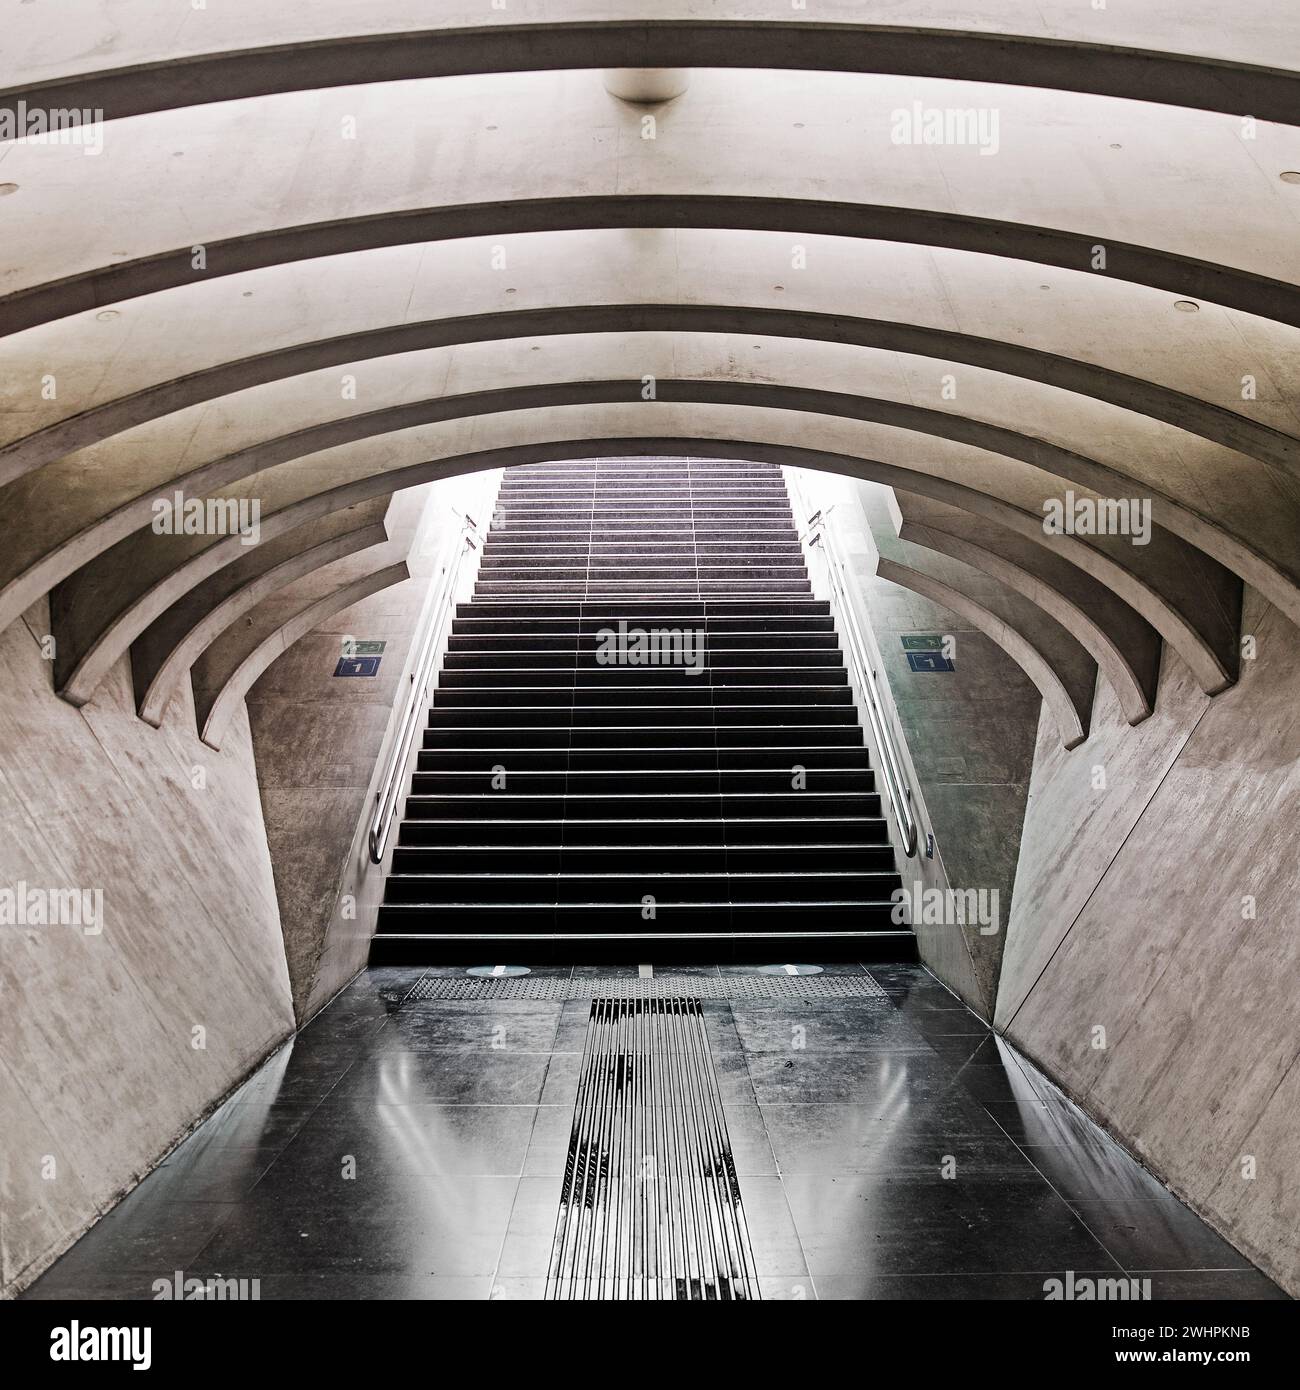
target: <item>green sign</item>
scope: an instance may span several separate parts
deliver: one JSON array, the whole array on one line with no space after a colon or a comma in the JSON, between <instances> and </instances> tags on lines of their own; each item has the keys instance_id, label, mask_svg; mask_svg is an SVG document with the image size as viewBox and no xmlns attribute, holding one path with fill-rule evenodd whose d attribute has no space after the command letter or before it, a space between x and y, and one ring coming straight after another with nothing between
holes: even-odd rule
<instances>
[{"instance_id":1,"label":"green sign","mask_svg":"<svg viewBox=\"0 0 1300 1390\"><path fill-rule=\"evenodd\" d=\"M941 651L943 646L943 639L941 635L930 635L918 634L916 635L904 635L900 638L904 651Z\"/></svg>"},{"instance_id":2,"label":"green sign","mask_svg":"<svg viewBox=\"0 0 1300 1390\"><path fill-rule=\"evenodd\" d=\"M351 644L350 655L355 656L366 656L383 655L386 648L386 641L357 641Z\"/></svg>"}]
</instances>

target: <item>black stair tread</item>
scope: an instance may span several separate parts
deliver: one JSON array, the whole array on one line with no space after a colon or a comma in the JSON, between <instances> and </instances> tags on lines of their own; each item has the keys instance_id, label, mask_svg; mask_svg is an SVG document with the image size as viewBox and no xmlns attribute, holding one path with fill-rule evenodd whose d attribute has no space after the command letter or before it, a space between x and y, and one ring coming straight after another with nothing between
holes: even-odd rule
<instances>
[{"instance_id":1,"label":"black stair tread","mask_svg":"<svg viewBox=\"0 0 1300 1390\"><path fill-rule=\"evenodd\" d=\"M556 853L573 850L588 854L600 852L621 853L641 850L666 851L676 849L698 851L706 849L756 851L773 850L787 853L793 850L825 851L830 850L851 852L855 850L876 849L878 845L867 843L858 846L840 842L812 842L801 840L796 844L782 843L759 843L736 845L723 842L713 846L690 842L677 845L670 843L625 844L605 846L564 846L560 845L516 843L509 846L510 851ZM467 840L458 842L441 842L435 846L414 846L398 847L419 853L444 852L451 853L489 848L495 852L503 847L487 847ZM515 822L524 825L537 825L534 821Z\"/></svg>"},{"instance_id":2,"label":"black stair tread","mask_svg":"<svg viewBox=\"0 0 1300 1390\"><path fill-rule=\"evenodd\" d=\"M516 770L506 769L510 777L555 777L561 775L568 777L667 777L694 776L723 777L730 773L753 774L779 774L786 769L779 767L668 767L521 767ZM491 777L489 766L480 771L469 767L432 767L424 770L425 776L452 777ZM810 767L817 773L854 773L858 778L870 772L869 767ZM483 795L495 795L494 791Z\"/></svg>"},{"instance_id":3,"label":"black stair tread","mask_svg":"<svg viewBox=\"0 0 1300 1390\"><path fill-rule=\"evenodd\" d=\"M769 900L745 899L734 901L730 899L704 900L685 899L680 901L660 899L656 902L656 911L665 913L675 908L694 909L799 907L810 910L834 908L884 908L892 910L895 905L891 899L829 899L823 900L793 897ZM553 911L559 905L565 909L604 908L628 909L637 906L633 900L587 901L559 904L543 903L534 898L520 901L462 902L403 902L383 904L383 910L390 913L415 911L472 910L510 911L514 912L538 909Z\"/></svg>"},{"instance_id":4,"label":"black stair tread","mask_svg":"<svg viewBox=\"0 0 1300 1390\"><path fill-rule=\"evenodd\" d=\"M435 824L441 827L460 824L478 826L497 824L516 824L533 826L575 824L689 824L695 826L707 822L712 818L688 818L668 816L601 817L591 822L580 817L528 818L502 816L469 819L464 821L451 819L435 822L403 820L403 824ZM860 822L870 824L883 823L883 816L777 816L754 818L765 823L804 826L823 822L830 823ZM500 793L492 795L496 801L506 799L508 794ZM713 818L719 826L727 824L726 818ZM539 799L560 800L565 798L550 796ZM791 795L806 795L800 792Z\"/></svg>"},{"instance_id":5,"label":"black stair tread","mask_svg":"<svg viewBox=\"0 0 1300 1390\"><path fill-rule=\"evenodd\" d=\"M677 872L671 869L639 870L559 869L554 872L502 873L445 872L429 873L393 873L388 876L412 883L422 880L438 881L486 878L522 878L529 881L553 878L608 878L619 881L630 878L638 883L644 878L689 878L693 881L699 878L787 878L793 883L801 878L888 878L896 881L899 874L881 869L812 869L806 870L778 869L694 869Z\"/></svg>"}]
</instances>

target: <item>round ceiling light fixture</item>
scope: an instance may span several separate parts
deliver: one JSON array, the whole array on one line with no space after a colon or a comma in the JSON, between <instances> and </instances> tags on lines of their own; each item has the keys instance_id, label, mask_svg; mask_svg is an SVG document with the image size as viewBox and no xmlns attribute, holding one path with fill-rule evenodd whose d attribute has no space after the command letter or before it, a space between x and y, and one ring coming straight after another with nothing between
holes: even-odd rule
<instances>
[{"instance_id":1,"label":"round ceiling light fixture","mask_svg":"<svg viewBox=\"0 0 1300 1390\"><path fill-rule=\"evenodd\" d=\"M0 183L0 197L9 196L19 191L19 185L11 182Z\"/></svg>"},{"instance_id":2,"label":"round ceiling light fixture","mask_svg":"<svg viewBox=\"0 0 1300 1390\"><path fill-rule=\"evenodd\" d=\"M1174 302L1174 309L1180 312L1189 314L1199 312L1200 305L1190 300L1181 299Z\"/></svg>"},{"instance_id":3,"label":"round ceiling light fixture","mask_svg":"<svg viewBox=\"0 0 1300 1390\"><path fill-rule=\"evenodd\" d=\"M1285 183L1300 185L1300 170L1288 170L1282 172L1279 177Z\"/></svg>"}]
</instances>

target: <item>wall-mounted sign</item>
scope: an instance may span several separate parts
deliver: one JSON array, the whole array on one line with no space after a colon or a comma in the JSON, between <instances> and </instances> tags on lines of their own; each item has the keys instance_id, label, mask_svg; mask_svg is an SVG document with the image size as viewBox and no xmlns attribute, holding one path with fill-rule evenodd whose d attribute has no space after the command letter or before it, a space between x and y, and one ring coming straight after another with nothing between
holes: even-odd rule
<instances>
[{"instance_id":1,"label":"wall-mounted sign","mask_svg":"<svg viewBox=\"0 0 1300 1390\"><path fill-rule=\"evenodd\" d=\"M386 647L386 641L380 640L353 641L347 651L347 655L355 657L370 656L379 656L384 654Z\"/></svg>"},{"instance_id":2,"label":"wall-mounted sign","mask_svg":"<svg viewBox=\"0 0 1300 1390\"><path fill-rule=\"evenodd\" d=\"M382 660L379 656L340 657L333 673L334 677L373 677L377 675Z\"/></svg>"},{"instance_id":3,"label":"wall-mounted sign","mask_svg":"<svg viewBox=\"0 0 1300 1390\"><path fill-rule=\"evenodd\" d=\"M936 651L908 651L907 658L910 669L914 672L935 673L956 671L954 663L940 652Z\"/></svg>"},{"instance_id":4,"label":"wall-mounted sign","mask_svg":"<svg viewBox=\"0 0 1300 1390\"><path fill-rule=\"evenodd\" d=\"M900 640L904 651L942 651L943 639L941 635L933 634L912 634L900 636Z\"/></svg>"}]
</instances>

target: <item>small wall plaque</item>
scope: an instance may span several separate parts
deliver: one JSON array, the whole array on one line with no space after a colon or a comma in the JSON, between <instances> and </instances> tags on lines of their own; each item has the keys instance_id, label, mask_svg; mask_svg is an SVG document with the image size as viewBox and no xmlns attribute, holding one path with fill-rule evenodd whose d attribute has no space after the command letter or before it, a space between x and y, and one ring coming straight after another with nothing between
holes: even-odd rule
<instances>
[{"instance_id":1,"label":"small wall plaque","mask_svg":"<svg viewBox=\"0 0 1300 1390\"><path fill-rule=\"evenodd\" d=\"M914 672L932 673L951 672L955 671L955 664L948 658L944 656L938 651L908 651L907 658L910 669Z\"/></svg>"},{"instance_id":2,"label":"small wall plaque","mask_svg":"<svg viewBox=\"0 0 1300 1390\"><path fill-rule=\"evenodd\" d=\"M379 656L340 657L333 673L334 677L373 677L377 675L382 660Z\"/></svg>"}]
</instances>

